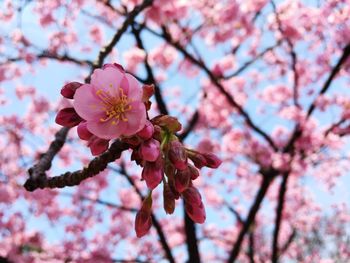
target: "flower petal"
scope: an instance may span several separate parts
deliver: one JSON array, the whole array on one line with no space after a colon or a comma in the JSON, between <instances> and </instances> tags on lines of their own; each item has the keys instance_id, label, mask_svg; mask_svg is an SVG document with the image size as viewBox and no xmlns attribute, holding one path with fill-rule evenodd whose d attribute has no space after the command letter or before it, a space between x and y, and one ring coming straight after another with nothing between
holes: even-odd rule
<instances>
[{"instance_id":1,"label":"flower petal","mask_svg":"<svg viewBox=\"0 0 350 263\"><path fill-rule=\"evenodd\" d=\"M105 112L103 111L101 102L100 98L96 96L95 87L89 84L85 84L78 89L77 89L74 96L74 100L73 104L74 108L80 117L81 117L86 120L98 120L104 117L105 116Z\"/></svg>"},{"instance_id":2,"label":"flower petal","mask_svg":"<svg viewBox=\"0 0 350 263\"><path fill-rule=\"evenodd\" d=\"M126 113L126 116L128 120L127 123L127 127L123 134L127 136L133 135L139 131L143 128L146 122L146 111L144 103L137 101L130 104L132 108L131 110Z\"/></svg>"},{"instance_id":3,"label":"flower petal","mask_svg":"<svg viewBox=\"0 0 350 263\"><path fill-rule=\"evenodd\" d=\"M118 138L123 134L127 127L127 123L122 121L121 120L118 124L114 125L112 123L113 120L111 120L106 122L96 121L91 121L87 122L87 128L90 132L99 137L103 139L114 139Z\"/></svg>"},{"instance_id":4,"label":"flower petal","mask_svg":"<svg viewBox=\"0 0 350 263\"><path fill-rule=\"evenodd\" d=\"M127 80L129 88L127 95L129 96L127 97L134 100L132 101L141 101L142 99L143 92L142 88L136 78L130 74L126 73L125 76L125 77Z\"/></svg>"},{"instance_id":5,"label":"flower petal","mask_svg":"<svg viewBox=\"0 0 350 263\"><path fill-rule=\"evenodd\" d=\"M101 89L105 92L110 94L113 97L119 97L119 89L121 86L122 79L123 79L125 74L124 74L118 69L114 67L108 67L104 69L96 69L92 75L91 78L91 84L98 88L98 90Z\"/></svg>"}]
</instances>

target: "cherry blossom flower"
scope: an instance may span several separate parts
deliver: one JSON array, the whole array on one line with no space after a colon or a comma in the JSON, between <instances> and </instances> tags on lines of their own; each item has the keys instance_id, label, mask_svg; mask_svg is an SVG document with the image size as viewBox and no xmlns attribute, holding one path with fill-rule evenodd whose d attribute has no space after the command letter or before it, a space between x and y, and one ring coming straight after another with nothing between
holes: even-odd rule
<instances>
[{"instance_id":1,"label":"cherry blossom flower","mask_svg":"<svg viewBox=\"0 0 350 263\"><path fill-rule=\"evenodd\" d=\"M85 84L75 91L73 104L76 111L87 123L87 129L92 133L100 138L107 139L114 139L123 136L129 136L134 134L141 130L144 126L146 121L146 112L144 103L142 101L142 91L141 87L135 78L122 70L120 66L114 65L107 65L102 69L96 69L91 78L91 84Z\"/></svg>"}]
</instances>

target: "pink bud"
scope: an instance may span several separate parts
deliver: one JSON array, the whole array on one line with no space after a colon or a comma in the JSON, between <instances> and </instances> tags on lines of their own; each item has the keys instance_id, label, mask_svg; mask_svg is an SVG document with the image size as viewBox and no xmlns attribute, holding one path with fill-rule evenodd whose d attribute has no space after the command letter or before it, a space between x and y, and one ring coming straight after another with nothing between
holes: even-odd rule
<instances>
[{"instance_id":1,"label":"pink bud","mask_svg":"<svg viewBox=\"0 0 350 263\"><path fill-rule=\"evenodd\" d=\"M207 162L203 155L197 152L190 150L192 151L188 151L188 156L192 161L196 168L200 169L208 164L207 163Z\"/></svg>"},{"instance_id":2,"label":"pink bud","mask_svg":"<svg viewBox=\"0 0 350 263\"><path fill-rule=\"evenodd\" d=\"M206 214L204 206L202 202L199 205L185 204L185 208L186 212L191 219L196 223L200 223L201 224L205 222L206 218Z\"/></svg>"},{"instance_id":3,"label":"pink bud","mask_svg":"<svg viewBox=\"0 0 350 263\"><path fill-rule=\"evenodd\" d=\"M179 131L182 129L182 125L181 124L177 119L177 118L167 115L159 115L152 119L152 123L155 125L157 125L167 130L172 133L174 133Z\"/></svg>"},{"instance_id":4,"label":"pink bud","mask_svg":"<svg viewBox=\"0 0 350 263\"><path fill-rule=\"evenodd\" d=\"M88 146L90 148L92 155L97 156L95 155L99 155L107 150L109 146L109 140L102 139L97 137L98 136L93 136L89 139Z\"/></svg>"},{"instance_id":5,"label":"pink bud","mask_svg":"<svg viewBox=\"0 0 350 263\"><path fill-rule=\"evenodd\" d=\"M149 139L141 144L140 150L140 154L143 159L150 162L153 162L157 160L160 154L160 142L154 139Z\"/></svg>"},{"instance_id":6,"label":"pink bud","mask_svg":"<svg viewBox=\"0 0 350 263\"><path fill-rule=\"evenodd\" d=\"M175 176L175 187L178 192L181 193L187 189L190 183L191 177L190 171L188 168L184 170L177 170L177 172Z\"/></svg>"},{"instance_id":7,"label":"pink bud","mask_svg":"<svg viewBox=\"0 0 350 263\"><path fill-rule=\"evenodd\" d=\"M148 102L150 98L151 97L152 97L155 91L155 88L153 84L151 85L144 85L143 88L143 94L142 101L144 102Z\"/></svg>"},{"instance_id":8,"label":"pink bud","mask_svg":"<svg viewBox=\"0 0 350 263\"><path fill-rule=\"evenodd\" d=\"M77 82L71 82L63 86L63 88L61 90L61 95L66 98L69 99L73 99L75 93L78 88L84 84Z\"/></svg>"},{"instance_id":9,"label":"pink bud","mask_svg":"<svg viewBox=\"0 0 350 263\"><path fill-rule=\"evenodd\" d=\"M207 163L206 165L207 167L216 169L217 168L221 165L222 161L215 155L212 153L204 153L201 155L203 155Z\"/></svg>"},{"instance_id":10,"label":"pink bud","mask_svg":"<svg viewBox=\"0 0 350 263\"><path fill-rule=\"evenodd\" d=\"M88 131L87 126L87 122L84 121L80 123L77 128L77 132L80 139L85 140L89 140L93 135L92 133Z\"/></svg>"},{"instance_id":11,"label":"pink bud","mask_svg":"<svg viewBox=\"0 0 350 263\"><path fill-rule=\"evenodd\" d=\"M206 218L206 214L204 206L202 202L201 196L197 189L194 186L190 187L183 193L183 197L185 201L185 208L186 212L188 215L194 222L199 223L204 223L204 222Z\"/></svg>"},{"instance_id":12,"label":"pink bud","mask_svg":"<svg viewBox=\"0 0 350 263\"><path fill-rule=\"evenodd\" d=\"M161 158L157 158L159 159L155 162L146 162L142 172L142 177L146 182L147 186L149 189L153 189L158 186L161 182L163 178L163 169L162 162Z\"/></svg>"},{"instance_id":13,"label":"pink bud","mask_svg":"<svg viewBox=\"0 0 350 263\"><path fill-rule=\"evenodd\" d=\"M191 204L195 204L199 205L202 201L201 195L200 194L198 190L193 186L189 187L181 194L186 202Z\"/></svg>"},{"instance_id":14,"label":"pink bud","mask_svg":"<svg viewBox=\"0 0 350 263\"><path fill-rule=\"evenodd\" d=\"M167 214L171 214L174 212L175 208L175 197L168 184L164 184L163 193L163 203L164 209Z\"/></svg>"},{"instance_id":15,"label":"pink bud","mask_svg":"<svg viewBox=\"0 0 350 263\"><path fill-rule=\"evenodd\" d=\"M176 169L181 170L183 170L187 168L187 156L186 151L181 142L177 141L178 140L174 140L169 143L169 150L168 155L169 159Z\"/></svg>"},{"instance_id":16,"label":"pink bud","mask_svg":"<svg viewBox=\"0 0 350 263\"><path fill-rule=\"evenodd\" d=\"M143 200L141 209L137 212L135 220L135 229L137 237L139 238L145 235L150 229L152 225L151 209L152 207L152 200L151 196L150 196Z\"/></svg>"},{"instance_id":17,"label":"pink bud","mask_svg":"<svg viewBox=\"0 0 350 263\"><path fill-rule=\"evenodd\" d=\"M57 114L55 121L58 124L67 127L73 127L79 124L83 120L76 112L74 108L63 108L65 109L61 109Z\"/></svg>"},{"instance_id":18,"label":"pink bud","mask_svg":"<svg viewBox=\"0 0 350 263\"><path fill-rule=\"evenodd\" d=\"M188 168L190 172L191 178L191 180L194 180L198 178L199 177L199 173L198 169L193 166L194 165L188 164Z\"/></svg>"},{"instance_id":19,"label":"pink bud","mask_svg":"<svg viewBox=\"0 0 350 263\"><path fill-rule=\"evenodd\" d=\"M144 140L147 140L151 138L154 132L154 128L152 123L149 121L147 119L145 125L143 129L137 133L138 136Z\"/></svg>"},{"instance_id":20,"label":"pink bud","mask_svg":"<svg viewBox=\"0 0 350 263\"><path fill-rule=\"evenodd\" d=\"M119 64L115 63L106 63L108 64L104 64L102 68L103 69L109 68L110 67L115 68L124 73L125 71L123 67Z\"/></svg>"}]
</instances>

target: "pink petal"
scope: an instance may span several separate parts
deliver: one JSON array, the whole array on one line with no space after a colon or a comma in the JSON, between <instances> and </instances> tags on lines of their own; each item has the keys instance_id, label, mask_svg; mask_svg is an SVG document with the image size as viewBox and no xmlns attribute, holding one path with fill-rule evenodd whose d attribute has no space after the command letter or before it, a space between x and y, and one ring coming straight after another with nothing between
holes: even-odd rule
<instances>
[{"instance_id":1,"label":"pink petal","mask_svg":"<svg viewBox=\"0 0 350 263\"><path fill-rule=\"evenodd\" d=\"M96 92L95 87L89 84L85 84L78 89L77 89L74 96L74 100L73 104L74 108L80 117L81 117L86 120L100 120L100 119L105 117L105 113L102 108L101 100L100 98L96 96Z\"/></svg>"},{"instance_id":2,"label":"pink petal","mask_svg":"<svg viewBox=\"0 0 350 263\"><path fill-rule=\"evenodd\" d=\"M97 88L97 90L100 89L107 93L111 93L109 94L114 97L118 97L119 95L119 89L121 86L122 79L123 79L125 74L124 74L118 69L114 67L106 67L106 68L102 70L100 69L96 69L92 75L91 78L91 84Z\"/></svg>"},{"instance_id":3,"label":"pink petal","mask_svg":"<svg viewBox=\"0 0 350 263\"><path fill-rule=\"evenodd\" d=\"M118 138L123 134L127 127L127 122L120 121L118 124L114 125L112 123L112 119L109 121L105 122L95 121L91 121L87 123L87 128L90 132L99 137L105 139L114 139Z\"/></svg>"},{"instance_id":4,"label":"pink petal","mask_svg":"<svg viewBox=\"0 0 350 263\"><path fill-rule=\"evenodd\" d=\"M127 94L128 98L133 100L134 101L141 101L142 99L143 91L139 83L135 77L130 74L126 73L124 78L123 78L121 86L124 88L124 86L128 86L128 90L124 90L126 94Z\"/></svg>"},{"instance_id":5,"label":"pink petal","mask_svg":"<svg viewBox=\"0 0 350 263\"><path fill-rule=\"evenodd\" d=\"M146 110L144 104L141 102L134 102L130 104L132 108L131 110L126 113L126 116L128 120L127 123L127 127L125 131L124 130L124 135L128 136L136 134L139 131L143 128L146 122Z\"/></svg>"}]
</instances>

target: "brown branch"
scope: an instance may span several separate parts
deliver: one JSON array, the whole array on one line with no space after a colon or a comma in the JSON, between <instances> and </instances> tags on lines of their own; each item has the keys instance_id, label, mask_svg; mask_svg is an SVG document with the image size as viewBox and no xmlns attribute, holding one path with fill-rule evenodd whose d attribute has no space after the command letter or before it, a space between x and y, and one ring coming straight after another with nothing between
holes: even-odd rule
<instances>
[{"instance_id":1,"label":"brown branch","mask_svg":"<svg viewBox=\"0 0 350 263\"><path fill-rule=\"evenodd\" d=\"M323 86L319 93L316 97L315 99L310 106L307 112L307 119L309 118L315 109L317 99L327 91L330 87L332 82L343 65L350 55L350 42L343 50L343 52L337 63L333 68L330 73L329 76ZM298 124L295 128L293 133L289 141L286 146L283 150L283 152L289 152L293 150L293 146L295 142L302 134L302 132L299 125Z\"/></svg>"},{"instance_id":2,"label":"brown branch","mask_svg":"<svg viewBox=\"0 0 350 263\"><path fill-rule=\"evenodd\" d=\"M317 99L327 91L331 85L332 82L340 70L342 66L350 56L350 43L344 47L342 54L337 63L333 68L330 74L319 93L313 102L310 106L307 113L307 118L309 118L315 109Z\"/></svg>"},{"instance_id":3,"label":"brown branch","mask_svg":"<svg viewBox=\"0 0 350 263\"><path fill-rule=\"evenodd\" d=\"M278 204L276 209L275 228L273 234L272 250L272 254L271 259L272 263L278 263L278 258L279 260L280 253L278 245L278 240L282 219L282 215L285 202L285 197L287 189L287 182L289 174L290 173L283 174L283 178L279 189Z\"/></svg>"},{"instance_id":4,"label":"brown branch","mask_svg":"<svg viewBox=\"0 0 350 263\"><path fill-rule=\"evenodd\" d=\"M291 234L286 242L282 247L280 250L280 255L282 255L286 250L287 252L287 250L292 243L296 237L297 235L297 233L295 229L294 228Z\"/></svg>"},{"instance_id":5,"label":"brown branch","mask_svg":"<svg viewBox=\"0 0 350 263\"><path fill-rule=\"evenodd\" d=\"M80 170L73 172L67 172L61 175L48 178L45 172L50 168L52 159L64 143L64 140L60 142L59 148L57 147L51 151L50 148L56 146L51 146L59 143L55 140L51 145L47 153L45 153L43 158L34 167L29 169L29 173L30 177L24 184L25 189L29 191L33 191L39 188L62 188L68 186L73 186L78 185L84 180L88 178L96 175L105 169L109 163L114 161L120 157L121 153L125 150L129 148L129 145L118 140L113 143L108 150L99 156L93 159L88 165L88 166ZM49 156L46 159L45 156Z\"/></svg>"},{"instance_id":6,"label":"brown branch","mask_svg":"<svg viewBox=\"0 0 350 263\"><path fill-rule=\"evenodd\" d=\"M248 255L250 262L251 263L255 263L255 258L254 260L255 252L255 248L254 235L253 231L250 231L249 236L249 240Z\"/></svg>"},{"instance_id":7,"label":"brown branch","mask_svg":"<svg viewBox=\"0 0 350 263\"><path fill-rule=\"evenodd\" d=\"M197 123L199 119L199 112L200 111L196 110L192 117L187 126L182 132L179 136L178 136L181 141L185 140L188 135L192 132Z\"/></svg>"},{"instance_id":8,"label":"brown branch","mask_svg":"<svg viewBox=\"0 0 350 263\"><path fill-rule=\"evenodd\" d=\"M253 64L258 60L264 56L264 55L270 51L271 51L280 45L281 41L279 41L275 44L265 49L258 54L252 59L246 62L234 72L231 74L221 77L224 79L229 79L237 76L247 69L248 69L249 66Z\"/></svg>"},{"instance_id":9,"label":"brown branch","mask_svg":"<svg viewBox=\"0 0 350 263\"><path fill-rule=\"evenodd\" d=\"M152 212L151 216L152 220L152 223L156 230L160 240L161 246L162 246L165 253L166 258L170 261L168 262L174 263L176 262L172 254L172 252L169 246L165 235L162 228L155 215ZM124 164L120 164L120 169L116 169L112 167L108 167L112 170L119 173L119 174L123 175L134 189L142 201L145 198L130 176L127 172Z\"/></svg>"},{"instance_id":10,"label":"brown branch","mask_svg":"<svg viewBox=\"0 0 350 263\"><path fill-rule=\"evenodd\" d=\"M289 52L291 57L292 62L293 80L293 101L295 106L299 108L301 108L301 107L298 102L299 92L298 90L299 86L299 77L296 66L297 64L297 55L295 51L294 50L294 46L292 42L289 38L285 37L284 39L288 45L288 46L290 50ZM283 29L281 20L277 11L276 5L275 4L273 0L271 0L271 4L277 21L278 27L278 29L283 36L284 34L284 29Z\"/></svg>"},{"instance_id":11,"label":"brown branch","mask_svg":"<svg viewBox=\"0 0 350 263\"><path fill-rule=\"evenodd\" d=\"M31 168L28 170L29 174L29 178L26 183L29 188L28 183L29 182L34 182L45 181L46 179L46 174L45 172L49 170L51 166L52 161L54 157L60 150L63 146L65 142L69 129L69 128L64 127L59 130L55 135L55 139L51 143L48 150L41 156L37 164L36 164ZM31 191L35 190L34 188L33 190L29 190Z\"/></svg>"},{"instance_id":12,"label":"brown branch","mask_svg":"<svg viewBox=\"0 0 350 263\"><path fill-rule=\"evenodd\" d=\"M154 0L144 0L141 4L135 7L126 17L122 25L113 37L111 41L101 50L98 56L98 59L94 63L95 68L98 68L102 66L103 62L105 59L111 52L113 48L117 43L120 39L129 26L134 22L134 20L138 14L142 12L143 10L152 5L153 1Z\"/></svg>"},{"instance_id":13,"label":"brown branch","mask_svg":"<svg viewBox=\"0 0 350 263\"><path fill-rule=\"evenodd\" d=\"M228 263L232 263L235 261L239 254L241 246L243 242L245 236L249 230L249 229L251 225L254 221L257 213L271 183L275 177L278 173L274 170L271 170L267 171L262 171L263 177L261 185L253 203L249 211L247 218L244 223L239 234L235 243L230 252L229 256Z\"/></svg>"},{"instance_id":14,"label":"brown branch","mask_svg":"<svg viewBox=\"0 0 350 263\"><path fill-rule=\"evenodd\" d=\"M153 71L151 67L148 62L148 55L146 50L143 44L143 42L141 38L141 31L143 28L142 24L137 29L134 24L133 26L132 24L132 31L136 41L138 48L143 49L146 55L144 61L145 68L147 73L147 79L145 80L146 84L153 84L155 88L155 93L154 93L157 104L158 107L161 114L169 115L169 111L161 93L161 90L154 76Z\"/></svg>"},{"instance_id":15,"label":"brown branch","mask_svg":"<svg viewBox=\"0 0 350 263\"><path fill-rule=\"evenodd\" d=\"M179 51L189 60L203 70L208 76L212 82L225 97L232 107L236 109L241 115L245 120L248 126L254 131L263 137L274 150L278 149L271 137L256 125L253 121L249 115L235 100L226 90L215 75L209 69L202 60L199 60L195 58L179 43L173 40L171 36L167 31L167 30L163 25L161 37L174 47Z\"/></svg>"}]
</instances>

